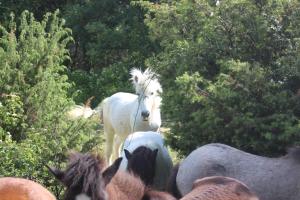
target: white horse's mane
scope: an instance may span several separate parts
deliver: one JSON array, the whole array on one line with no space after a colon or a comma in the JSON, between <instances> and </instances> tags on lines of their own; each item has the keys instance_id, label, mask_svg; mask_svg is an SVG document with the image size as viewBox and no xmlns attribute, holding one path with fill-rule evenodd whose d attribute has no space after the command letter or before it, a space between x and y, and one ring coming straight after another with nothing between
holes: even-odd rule
<instances>
[{"instance_id":1,"label":"white horse's mane","mask_svg":"<svg viewBox=\"0 0 300 200\"><path fill-rule=\"evenodd\" d=\"M145 91L147 94L147 90L151 89L151 90L155 89L158 93L162 93L162 88L159 82L158 81L158 75L149 68L147 68L143 73L140 69L134 68L130 71L131 77L131 79L130 79L135 87L136 91Z\"/></svg>"}]
</instances>

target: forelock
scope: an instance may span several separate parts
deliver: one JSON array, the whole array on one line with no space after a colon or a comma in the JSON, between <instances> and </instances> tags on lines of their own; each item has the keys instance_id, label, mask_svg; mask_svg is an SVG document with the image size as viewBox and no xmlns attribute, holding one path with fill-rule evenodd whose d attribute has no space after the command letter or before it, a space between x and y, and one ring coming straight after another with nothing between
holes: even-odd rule
<instances>
[{"instance_id":1,"label":"forelock","mask_svg":"<svg viewBox=\"0 0 300 200\"><path fill-rule=\"evenodd\" d=\"M134 85L137 92L144 92L145 90L145 93L152 92L150 91L156 90L156 92L160 93L162 92L162 88L157 78L158 78L158 75L149 68L148 68L143 72L140 70L136 68L133 68L130 73L131 75L131 79ZM138 81L136 83L136 77Z\"/></svg>"}]
</instances>

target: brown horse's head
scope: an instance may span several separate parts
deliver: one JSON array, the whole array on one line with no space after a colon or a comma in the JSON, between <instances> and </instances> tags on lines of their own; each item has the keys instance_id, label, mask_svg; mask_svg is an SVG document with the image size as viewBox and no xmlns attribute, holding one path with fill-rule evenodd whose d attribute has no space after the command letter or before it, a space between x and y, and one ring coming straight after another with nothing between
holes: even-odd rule
<instances>
[{"instance_id":1,"label":"brown horse's head","mask_svg":"<svg viewBox=\"0 0 300 200\"><path fill-rule=\"evenodd\" d=\"M98 156L90 154L72 153L69 158L69 162L67 166L66 170L62 171L58 169L49 168L52 174L60 181L66 186L65 200L72 200L76 199L76 196L83 194L88 196L92 200L106 200L107 196L105 188L117 171L121 162L122 158L117 159L112 165L104 170L104 163L102 159Z\"/></svg>"},{"instance_id":2,"label":"brown horse's head","mask_svg":"<svg viewBox=\"0 0 300 200\"><path fill-rule=\"evenodd\" d=\"M158 150L159 149L151 150L150 148L143 146L136 148L131 154L128 150L124 149L125 155L128 161L127 170L132 173L138 176L139 176L146 186L154 184L153 183L153 181L155 174L156 158Z\"/></svg>"}]
</instances>

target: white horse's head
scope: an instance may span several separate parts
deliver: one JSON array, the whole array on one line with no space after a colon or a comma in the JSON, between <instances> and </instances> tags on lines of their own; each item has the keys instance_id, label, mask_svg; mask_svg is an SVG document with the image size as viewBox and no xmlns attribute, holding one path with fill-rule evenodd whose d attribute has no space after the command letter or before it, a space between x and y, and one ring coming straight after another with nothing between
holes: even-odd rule
<instances>
[{"instance_id":1,"label":"white horse's head","mask_svg":"<svg viewBox=\"0 0 300 200\"><path fill-rule=\"evenodd\" d=\"M160 119L160 112L161 98L162 88L157 78L159 76L148 68L143 72L140 70L135 68L131 70L131 79L135 88L137 96L138 94L139 106L139 113L143 120L144 121L148 121L150 117L153 122L155 116L159 115L159 121Z\"/></svg>"}]
</instances>

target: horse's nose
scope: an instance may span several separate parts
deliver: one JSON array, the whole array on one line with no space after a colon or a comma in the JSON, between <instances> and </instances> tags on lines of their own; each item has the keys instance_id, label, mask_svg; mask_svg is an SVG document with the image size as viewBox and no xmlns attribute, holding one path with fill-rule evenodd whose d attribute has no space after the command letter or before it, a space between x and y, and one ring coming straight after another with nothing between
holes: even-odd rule
<instances>
[{"instance_id":1,"label":"horse's nose","mask_svg":"<svg viewBox=\"0 0 300 200\"><path fill-rule=\"evenodd\" d=\"M148 118L150 114L150 112L148 111L142 111L141 115L143 116L141 117Z\"/></svg>"}]
</instances>

